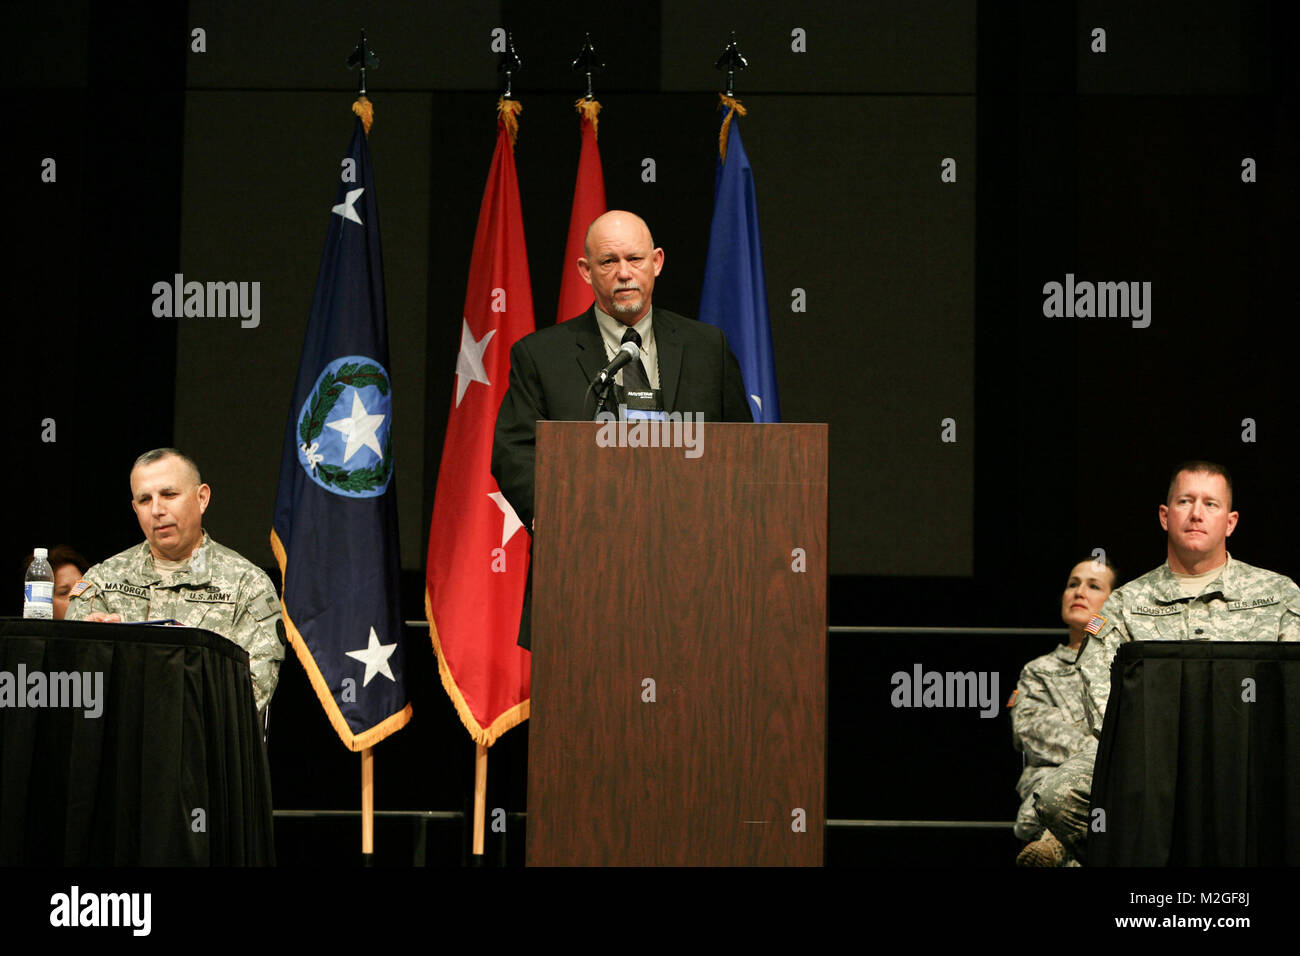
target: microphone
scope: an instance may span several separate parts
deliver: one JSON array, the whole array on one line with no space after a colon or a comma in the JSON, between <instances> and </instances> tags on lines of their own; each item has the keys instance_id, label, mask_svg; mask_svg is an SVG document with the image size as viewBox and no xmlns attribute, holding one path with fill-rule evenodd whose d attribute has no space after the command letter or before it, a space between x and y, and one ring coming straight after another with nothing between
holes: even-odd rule
<instances>
[{"instance_id":1,"label":"microphone","mask_svg":"<svg viewBox=\"0 0 1300 956\"><path fill-rule=\"evenodd\" d=\"M639 360L640 356L640 349L634 342L623 342L614 358L604 367L593 382L591 387L599 389L607 385L618 371L629 363Z\"/></svg>"}]
</instances>

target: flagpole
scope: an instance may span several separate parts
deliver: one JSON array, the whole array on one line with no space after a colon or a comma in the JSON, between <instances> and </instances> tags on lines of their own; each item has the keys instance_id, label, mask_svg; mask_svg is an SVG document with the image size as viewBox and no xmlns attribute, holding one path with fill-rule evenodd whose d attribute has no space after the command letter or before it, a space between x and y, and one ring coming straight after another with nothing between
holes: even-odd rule
<instances>
[{"instance_id":1,"label":"flagpole","mask_svg":"<svg viewBox=\"0 0 1300 956\"><path fill-rule=\"evenodd\" d=\"M592 79L592 75L603 73L605 65L598 57L591 41L590 33L585 33L583 44L577 56L571 65L571 70L576 73L584 74L586 83L585 101L591 102L594 98Z\"/></svg>"},{"instance_id":2,"label":"flagpole","mask_svg":"<svg viewBox=\"0 0 1300 956\"><path fill-rule=\"evenodd\" d=\"M488 749L482 744L478 744L478 749L474 756L474 856L483 857L483 824L487 809L487 771ZM480 858L476 863L483 863Z\"/></svg>"},{"instance_id":3,"label":"flagpole","mask_svg":"<svg viewBox=\"0 0 1300 956\"><path fill-rule=\"evenodd\" d=\"M361 752L361 769L362 773L361 792L362 824L362 866L373 866L373 825L374 819L373 754L373 747L366 747Z\"/></svg>"},{"instance_id":4,"label":"flagpole","mask_svg":"<svg viewBox=\"0 0 1300 956\"><path fill-rule=\"evenodd\" d=\"M475 742L475 776L468 865L484 866L488 749L500 734L528 718L529 664L528 652L518 646L529 556L526 532L490 472L493 426L509 379L509 352L514 343L534 330L533 307L513 150L521 105L512 97L512 79L522 66L509 32L498 70L504 74L505 88L496 104L497 137L477 223L461 323L461 350L430 528L426 572L425 609L442 684ZM490 540L496 563L477 560ZM471 518L469 501L477 501L485 513ZM509 311L495 312L493 303L509 301ZM479 372L466 370L470 354Z\"/></svg>"},{"instance_id":5,"label":"flagpole","mask_svg":"<svg viewBox=\"0 0 1300 956\"><path fill-rule=\"evenodd\" d=\"M580 147L573 199L564 253L556 319L557 324L584 313L593 304L591 289L580 277L575 263L584 255L584 241L587 229L593 220L607 211L603 174L597 143L598 116L602 108L594 96L592 76L603 72L604 64L597 56L590 35L586 33L582 47L572 64L572 70L585 77L585 96L575 101L576 112L581 116L579 125Z\"/></svg>"},{"instance_id":6,"label":"flagpole","mask_svg":"<svg viewBox=\"0 0 1300 956\"><path fill-rule=\"evenodd\" d=\"M408 724L412 708L405 689L396 505L392 478L391 384L386 367L390 362L377 205L367 139L373 120L373 105L365 95L367 70L379 66L363 32L347 66L360 70L359 95L351 107L351 137L340 177L337 157L333 160L331 213L288 418L270 542L282 575L282 619L287 635L334 730L351 753L361 751L362 865L374 862L373 745ZM318 453L324 421L335 401L343 401L348 389L354 409L367 405L376 462L343 467L345 460ZM371 502L362 515L344 522L344 482ZM346 534L357 532L366 545L357 565L334 559L345 552L354 557L353 543L340 544L346 523ZM367 588L357 586L356 569L365 568ZM328 587L313 587L316 580L331 582ZM353 704L345 717L340 703ZM294 621L312 624L302 632Z\"/></svg>"},{"instance_id":7,"label":"flagpole","mask_svg":"<svg viewBox=\"0 0 1300 956\"><path fill-rule=\"evenodd\" d=\"M715 69L727 71L727 89L725 95L729 98L734 98L734 76L736 71L745 69L749 66L747 60L740 51L737 45L735 31L731 31L729 43L715 64Z\"/></svg>"},{"instance_id":8,"label":"flagpole","mask_svg":"<svg viewBox=\"0 0 1300 956\"><path fill-rule=\"evenodd\" d=\"M739 118L746 115L746 109L735 96L735 72L746 68L746 60L737 48L735 33L715 66L727 72L726 92L719 95L718 109L724 114L719 124L713 208L698 314L699 321L723 329L739 364L751 415L756 422L779 422L781 418L772 343L772 325L768 305L753 173L741 139Z\"/></svg>"},{"instance_id":9,"label":"flagpole","mask_svg":"<svg viewBox=\"0 0 1300 956\"><path fill-rule=\"evenodd\" d=\"M374 847L373 834L374 813L373 747L367 746L361 752L362 866L373 866ZM365 131L368 136L370 122L365 113L366 99L366 68L378 68L379 58L369 49L365 31L363 27L358 46L348 58L347 63L348 69L358 69L358 103L362 105L362 112L358 113L362 118Z\"/></svg>"}]
</instances>

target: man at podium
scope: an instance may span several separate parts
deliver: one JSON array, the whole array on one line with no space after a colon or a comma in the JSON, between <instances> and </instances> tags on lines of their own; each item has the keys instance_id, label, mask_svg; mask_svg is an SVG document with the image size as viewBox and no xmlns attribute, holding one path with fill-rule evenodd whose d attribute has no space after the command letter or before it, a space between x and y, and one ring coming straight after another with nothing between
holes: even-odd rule
<instances>
[{"instance_id":1,"label":"man at podium","mask_svg":"<svg viewBox=\"0 0 1300 956\"><path fill-rule=\"evenodd\" d=\"M651 305L654 283L664 264L664 250L655 246L648 225L636 214L615 209L595 219L587 231L583 255L576 264L584 280L592 287L594 306L582 315L523 337L512 347L509 386L498 414L491 467L500 489L526 527L532 528L536 424L537 420L591 420L597 408L588 388L628 341L637 345L641 359L627 363L614 375L613 402L630 417L654 417L656 413L700 413L705 421L749 422L753 420L739 365L721 329Z\"/></svg>"}]
</instances>

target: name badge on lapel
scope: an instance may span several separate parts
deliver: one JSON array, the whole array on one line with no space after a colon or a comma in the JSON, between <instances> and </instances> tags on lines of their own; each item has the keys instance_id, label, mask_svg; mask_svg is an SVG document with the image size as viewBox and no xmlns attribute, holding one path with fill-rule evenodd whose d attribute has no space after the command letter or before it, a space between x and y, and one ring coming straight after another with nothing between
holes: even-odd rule
<instances>
[{"instance_id":1,"label":"name badge on lapel","mask_svg":"<svg viewBox=\"0 0 1300 956\"><path fill-rule=\"evenodd\" d=\"M630 421L639 419L662 420L666 418L663 408L661 393L660 389L626 389L624 395L624 413L625 419Z\"/></svg>"}]
</instances>

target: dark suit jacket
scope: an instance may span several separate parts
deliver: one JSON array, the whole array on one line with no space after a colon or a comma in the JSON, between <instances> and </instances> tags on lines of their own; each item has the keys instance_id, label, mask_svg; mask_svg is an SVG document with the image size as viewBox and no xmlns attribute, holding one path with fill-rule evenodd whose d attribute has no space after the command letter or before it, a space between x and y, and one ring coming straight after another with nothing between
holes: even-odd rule
<instances>
[{"instance_id":1,"label":"dark suit jacket","mask_svg":"<svg viewBox=\"0 0 1300 956\"><path fill-rule=\"evenodd\" d=\"M533 333L519 340L511 350L509 387L498 413L492 457L492 474L526 529L531 532L533 517L535 438L537 420L583 421L593 419L596 401L587 394L587 387L608 361L593 307L579 317ZM752 422L752 414L737 361L721 329L656 307L652 314L664 411L703 413L705 421ZM527 648L529 601L526 596L520 643Z\"/></svg>"},{"instance_id":2,"label":"dark suit jacket","mask_svg":"<svg viewBox=\"0 0 1300 956\"><path fill-rule=\"evenodd\" d=\"M491 468L502 492L526 528L532 529L536 422L540 420L582 421L594 418L595 400L586 394L588 385L608 362L593 308L575 319L537 331L521 339L512 347L509 386L497 418ZM721 329L656 307L653 322L664 410L702 413L705 421L752 422L752 415L737 362Z\"/></svg>"}]
</instances>

